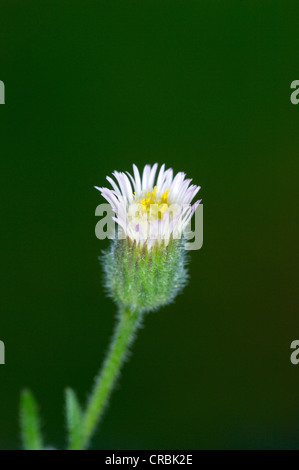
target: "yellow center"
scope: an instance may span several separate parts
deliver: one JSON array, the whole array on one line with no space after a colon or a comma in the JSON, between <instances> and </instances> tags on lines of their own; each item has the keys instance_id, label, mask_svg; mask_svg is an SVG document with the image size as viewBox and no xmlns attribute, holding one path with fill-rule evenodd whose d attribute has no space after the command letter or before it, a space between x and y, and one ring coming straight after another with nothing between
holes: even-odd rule
<instances>
[{"instance_id":1,"label":"yellow center","mask_svg":"<svg viewBox=\"0 0 299 470\"><path fill-rule=\"evenodd\" d=\"M161 198L158 199L156 194L157 192L157 187L156 185L151 193L151 191L147 191L146 197L139 202L144 207L142 207L144 211L154 219L162 219L163 215L168 209L168 205L169 189L162 194Z\"/></svg>"}]
</instances>

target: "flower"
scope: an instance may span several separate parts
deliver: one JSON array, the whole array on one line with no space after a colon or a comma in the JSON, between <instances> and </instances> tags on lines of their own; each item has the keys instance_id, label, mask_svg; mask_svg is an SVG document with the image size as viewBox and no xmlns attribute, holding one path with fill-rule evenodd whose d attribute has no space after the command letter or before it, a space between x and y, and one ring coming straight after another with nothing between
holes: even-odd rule
<instances>
[{"instance_id":1,"label":"flower","mask_svg":"<svg viewBox=\"0 0 299 470\"><path fill-rule=\"evenodd\" d=\"M154 244L163 242L167 245L170 238L181 239L184 231L196 209L200 201L190 204L201 187L194 185L190 185L192 179L185 179L186 173L178 172L174 178L172 168L165 170L165 163L161 167L156 179L158 164L156 163L152 166L148 164L143 168L142 179L136 164L133 165L134 178L129 172L113 172L116 182L107 175L107 179L113 189L102 187L95 187L110 204L115 214L114 220L126 236L140 245L146 244L149 250Z\"/></svg>"},{"instance_id":2,"label":"flower","mask_svg":"<svg viewBox=\"0 0 299 470\"><path fill-rule=\"evenodd\" d=\"M157 163L152 166L146 165L143 170L142 179L137 166L133 165L134 178L130 173L114 172L115 181L108 176L107 178L113 189L96 187L110 204L115 215L113 219L118 223L118 237L111 241L110 246L102 258L105 274L106 287L109 294L119 306L121 310L125 308L133 312L148 312L171 302L182 289L187 281L186 256L184 231L200 201L190 204L201 187L190 184L192 179L185 179L185 173L179 171L174 178L172 169L165 170L165 165L163 164L156 179Z\"/></svg>"}]
</instances>

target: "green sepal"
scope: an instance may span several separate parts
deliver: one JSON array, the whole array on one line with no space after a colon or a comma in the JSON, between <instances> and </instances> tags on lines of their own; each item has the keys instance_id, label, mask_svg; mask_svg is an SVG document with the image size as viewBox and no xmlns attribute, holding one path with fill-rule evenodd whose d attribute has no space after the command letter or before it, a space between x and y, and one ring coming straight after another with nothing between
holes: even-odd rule
<instances>
[{"instance_id":1,"label":"green sepal","mask_svg":"<svg viewBox=\"0 0 299 470\"><path fill-rule=\"evenodd\" d=\"M182 240L170 239L167 245L160 243L156 243L149 250L146 244L141 246L127 238L122 240L112 240L110 247L104 255L104 267L106 279L106 286L109 294L121 307L130 308L142 312L154 310L173 301L176 296L182 289L186 283L187 279L186 260L186 253Z\"/></svg>"}]
</instances>

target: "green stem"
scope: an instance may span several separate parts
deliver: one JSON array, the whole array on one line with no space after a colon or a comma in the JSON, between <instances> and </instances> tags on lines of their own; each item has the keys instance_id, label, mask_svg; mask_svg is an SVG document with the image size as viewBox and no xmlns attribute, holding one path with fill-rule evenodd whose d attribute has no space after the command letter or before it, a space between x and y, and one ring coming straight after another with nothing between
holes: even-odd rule
<instances>
[{"instance_id":1,"label":"green stem","mask_svg":"<svg viewBox=\"0 0 299 470\"><path fill-rule=\"evenodd\" d=\"M85 412L83 416L83 440L82 447L86 448L95 429L102 415L125 358L128 349L134 338L134 334L140 322L141 314L137 312L126 309L122 309L119 316L119 321L116 327L107 356L99 375L95 378L95 384Z\"/></svg>"}]
</instances>

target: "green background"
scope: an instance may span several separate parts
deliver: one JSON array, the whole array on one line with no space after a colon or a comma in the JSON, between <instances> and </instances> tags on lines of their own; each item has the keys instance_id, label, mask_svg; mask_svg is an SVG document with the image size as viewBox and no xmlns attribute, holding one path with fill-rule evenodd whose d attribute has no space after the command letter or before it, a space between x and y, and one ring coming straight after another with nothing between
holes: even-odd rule
<instances>
[{"instance_id":1,"label":"green background","mask_svg":"<svg viewBox=\"0 0 299 470\"><path fill-rule=\"evenodd\" d=\"M299 78L298 1L233 0L101 1L0 1L0 78L6 85L6 104L1 107L1 304L0 337L6 345L6 364L0 367L0 448L19 448L18 407L20 389L30 387L39 401L47 444L61 448L64 444L64 387L73 386L84 403L106 350L114 325L115 306L104 294L98 257L108 243L95 238L95 207L103 200L93 185L105 186L105 176L116 170L131 170L131 164L159 163L186 172L201 189L204 208L204 244L201 250L192 252L190 283L174 304L148 315L92 445L98 449L299 449L298 367L290 363L290 343L299 338L298 303L298 141L299 107L290 103L290 83Z\"/></svg>"}]
</instances>

